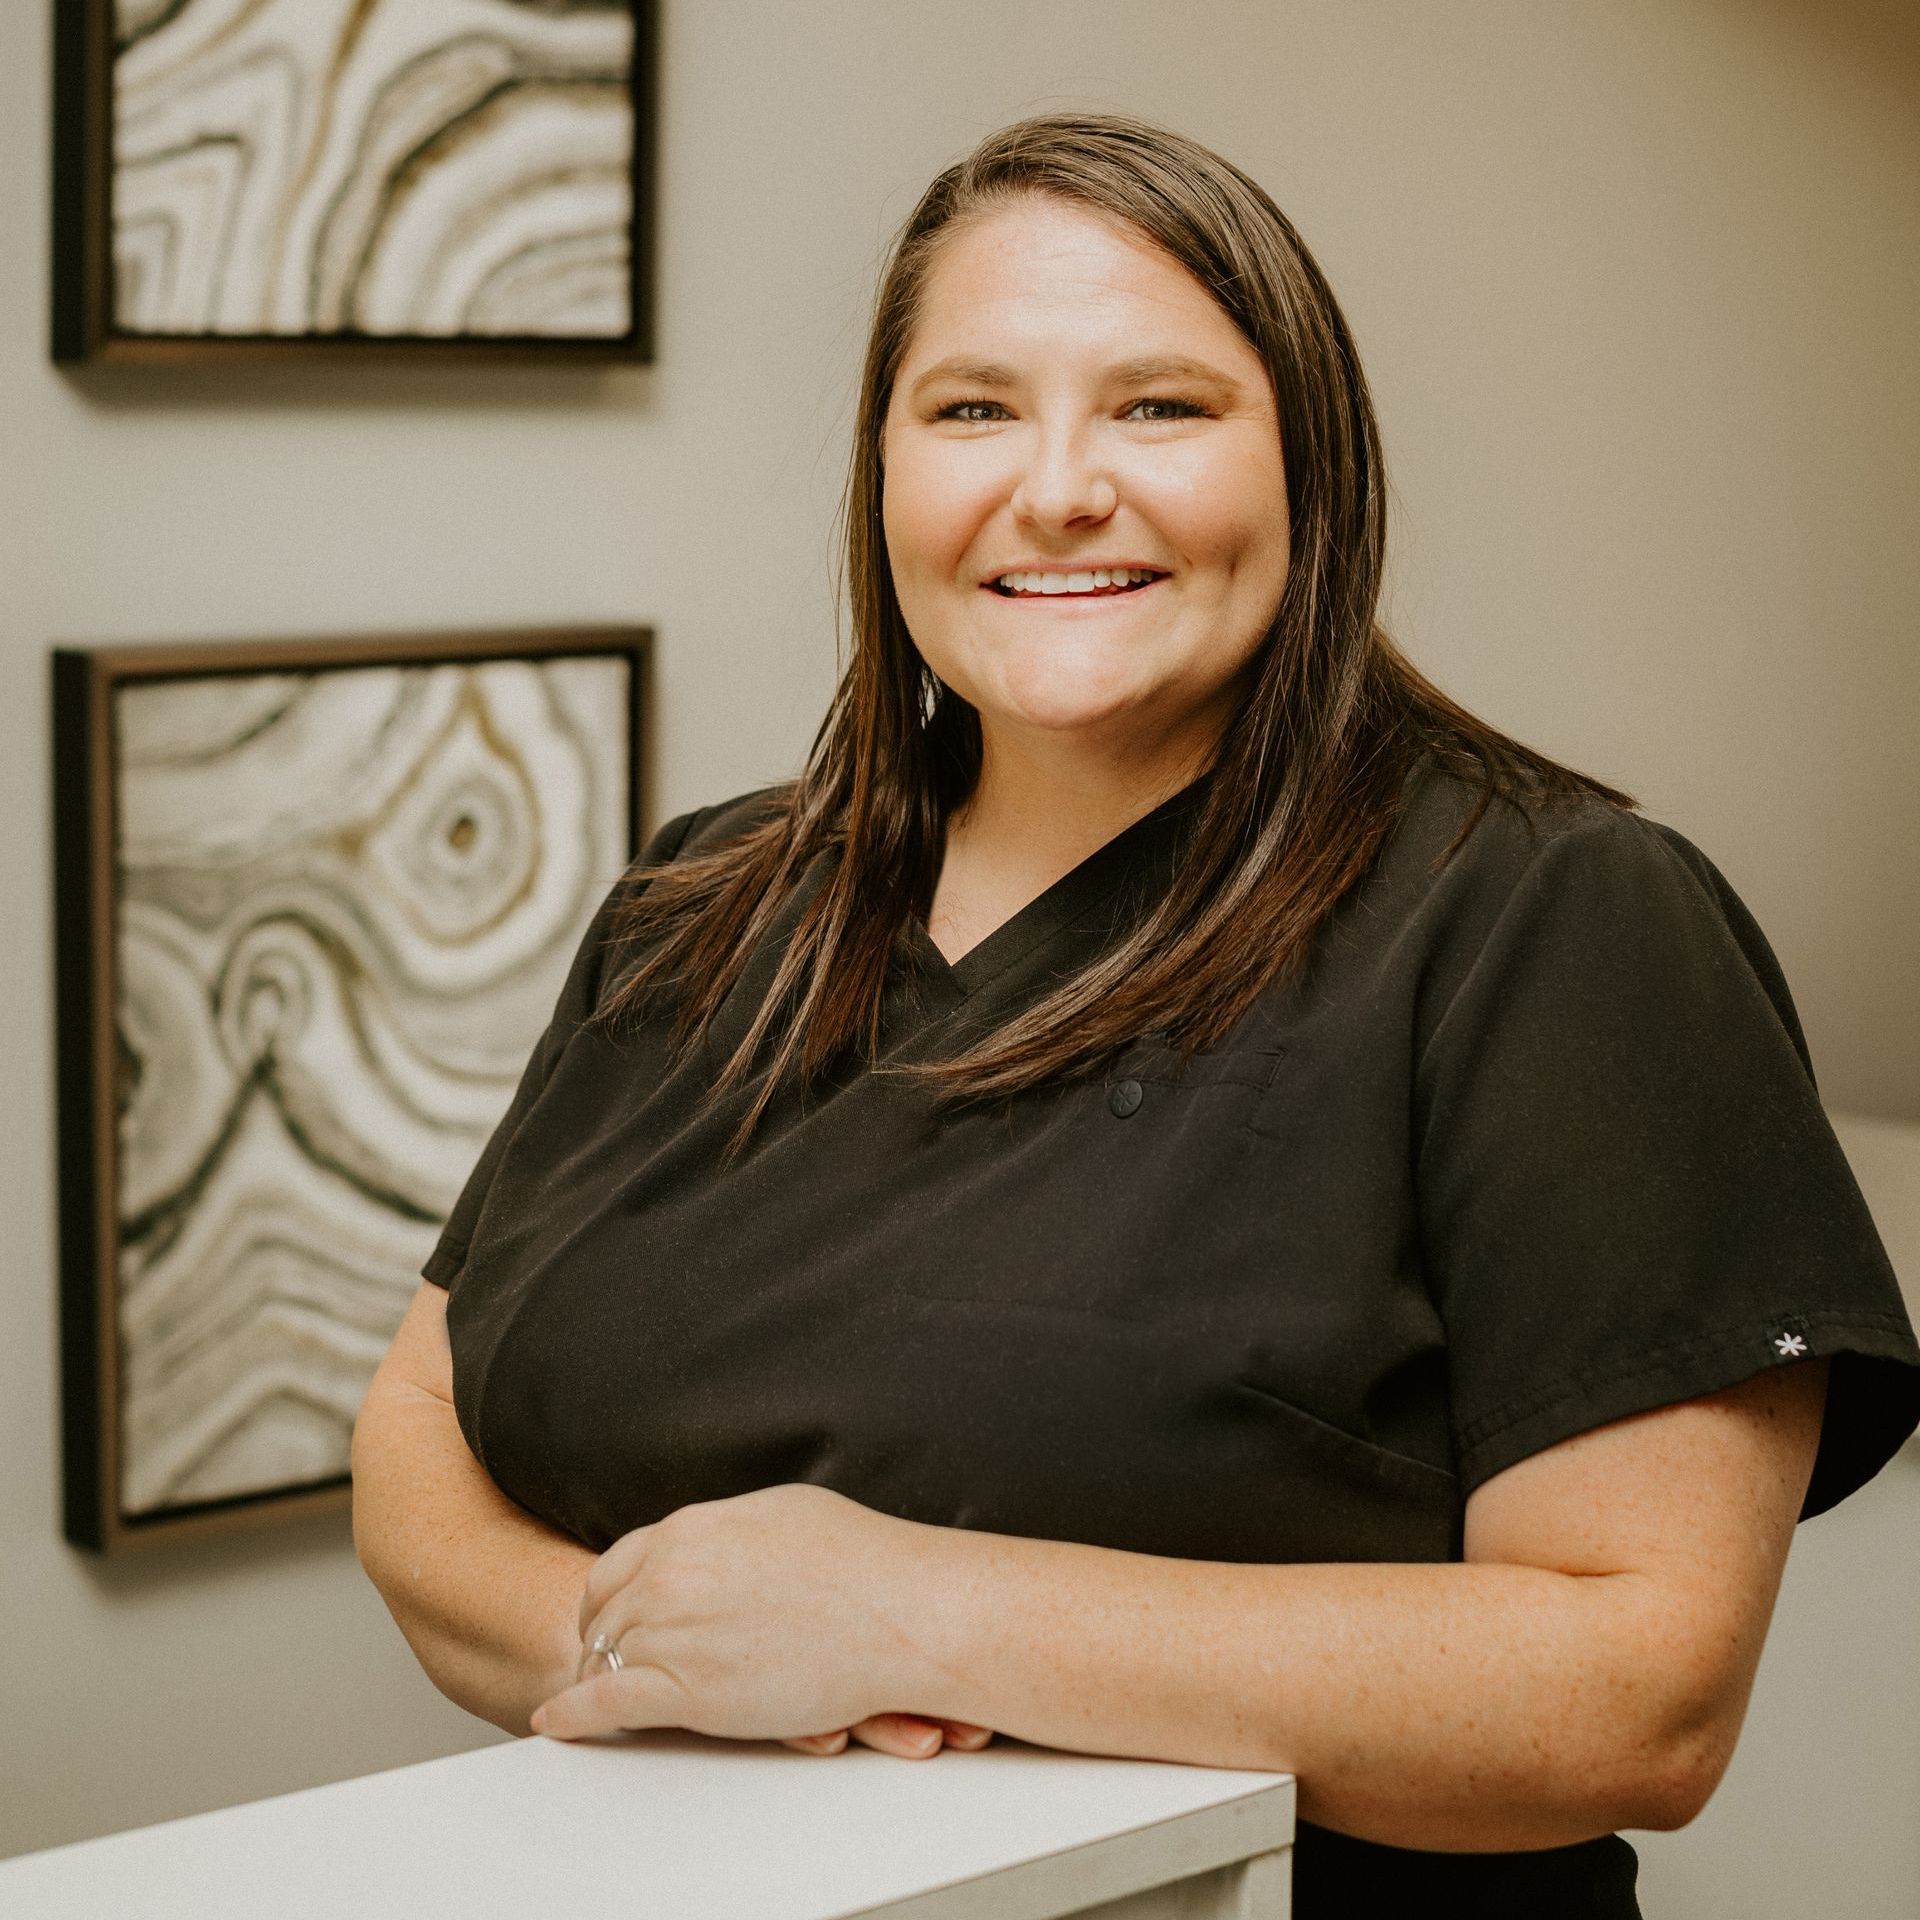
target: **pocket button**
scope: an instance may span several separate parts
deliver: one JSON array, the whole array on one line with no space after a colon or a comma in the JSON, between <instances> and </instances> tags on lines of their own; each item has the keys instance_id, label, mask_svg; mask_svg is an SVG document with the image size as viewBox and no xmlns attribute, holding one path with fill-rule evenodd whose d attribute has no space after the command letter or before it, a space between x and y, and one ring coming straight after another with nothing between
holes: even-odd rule
<instances>
[{"instance_id":1,"label":"pocket button","mask_svg":"<svg viewBox=\"0 0 1920 1920\"><path fill-rule=\"evenodd\" d=\"M1108 1091L1108 1104L1111 1112L1118 1117L1125 1118L1136 1112L1143 1102L1144 1094L1140 1081L1128 1079L1114 1084Z\"/></svg>"}]
</instances>

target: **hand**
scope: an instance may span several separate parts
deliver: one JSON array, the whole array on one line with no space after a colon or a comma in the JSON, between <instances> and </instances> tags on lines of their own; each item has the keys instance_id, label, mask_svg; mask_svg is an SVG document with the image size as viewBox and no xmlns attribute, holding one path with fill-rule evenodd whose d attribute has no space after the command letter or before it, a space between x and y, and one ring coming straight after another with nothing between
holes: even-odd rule
<instances>
[{"instance_id":1,"label":"hand","mask_svg":"<svg viewBox=\"0 0 1920 1920\"><path fill-rule=\"evenodd\" d=\"M912 1618L915 1565L907 1524L818 1485L790 1483L727 1499L692 1504L615 1542L589 1570L579 1611L583 1645L608 1635L623 1656L622 1668L596 1674L553 1696L534 1718L537 1732L570 1739L630 1728L673 1726L729 1738L832 1742L857 1727L870 1744L890 1743L900 1716L891 1706L923 1690L918 1651L899 1622Z\"/></svg>"},{"instance_id":2,"label":"hand","mask_svg":"<svg viewBox=\"0 0 1920 1920\"><path fill-rule=\"evenodd\" d=\"M969 1751L982 1749L992 1738L992 1730L965 1722L934 1720L903 1713L876 1716L836 1733L788 1738L781 1743L800 1751L825 1755L840 1753L852 1737L875 1749L906 1758L930 1758L945 1745Z\"/></svg>"}]
</instances>

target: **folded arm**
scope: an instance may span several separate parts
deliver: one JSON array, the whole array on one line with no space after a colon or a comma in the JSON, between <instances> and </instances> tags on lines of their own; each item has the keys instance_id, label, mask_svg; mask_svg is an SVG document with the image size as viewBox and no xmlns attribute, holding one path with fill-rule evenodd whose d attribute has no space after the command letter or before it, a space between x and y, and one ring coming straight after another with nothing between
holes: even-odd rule
<instances>
[{"instance_id":1,"label":"folded arm","mask_svg":"<svg viewBox=\"0 0 1920 1920\"><path fill-rule=\"evenodd\" d=\"M530 1714L546 1698L573 1681L579 1654L577 1611L588 1571L598 1557L591 1549L535 1518L501 1491L467 1446L454 1413L444 1289L422 1282L361 1406L352 1441L353 1529L357 1555L429 1678L454 1703L512 1734L528 1735Z\"/></svg>"},{"instance_id":2,"label":"folded arm","mask_svg":"<svg viewBox=\"0 0 1920 1920\"><path fill-rule=\"evenodd\" d=\"M455 1704L514 1735L529 1735L532 1711L575 1680L580 1651L578 1614L586 1577L600 1555L533 1516L504 1494L471 1452L455 1418L445 1290L423 1282L371 1384L355 1426L352 1455L354 1539L360 1560L430 1680ZM833 1753L852 1740L905 1757L921 1757L923 1736L975 1747L987 1737L979 1728L934 1725L909 1714L888 1713L793 1745Z\"/></svg>"},{"instance_id":3,"label":"folded arm","mask_svg":"<svg viewBox=\"0 0 1920 1920\"><path fill-rule=\"evenodd\" d=\"M900 1620L924 1667L901 1704L1063 1749L1295 1773L1303 1818L1381 1844L1449 1851L1514 1850L1573 1843L1621 1827L1681 1827L1704 1806L1731 1757L1818 1442L1827 1363L1813 1360L1770 1372L1734 1388L1594 1429L1520 1462L1478 1488L1467 1502L1464 1564L1247 1565L1193 1561L936 1527L921 1528L912 1604Z\"/></svg>"}]
</instances>

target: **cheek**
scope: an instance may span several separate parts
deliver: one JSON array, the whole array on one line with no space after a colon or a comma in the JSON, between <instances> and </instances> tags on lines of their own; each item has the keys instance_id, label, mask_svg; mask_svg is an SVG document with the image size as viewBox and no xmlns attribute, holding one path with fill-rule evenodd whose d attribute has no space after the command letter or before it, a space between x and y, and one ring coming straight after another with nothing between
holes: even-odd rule
<instances>
[{"instance_id":1,"label":"cheek","mask_svg":"<svg viewBox=\"0 0 1920 1920\"><path fill-rule=\"evenodd\" d=\"M1192 459L1162 458L1134 475L1131 496L1141 510L1194 565L1230 568L1235 574L1284 567L1287 540L1284 476L1274 461L1263 454L1196 449Z\"/></svg>"},{"instance_id":2,"label":"cheek","mask_svg":"<svg viewBox=\"0 0 1920 1920\"><path fill-rule=\"evenodd\" d=\"M930 668L965 697L973 697L956 639L952 597L945 590L965 550L966 532L927 464L889 459L882 486L881 519L895 596L915 646Z\"/></svg>"},{"instance_id":3,"label":"cheek","mask_svg":"<svg viewBox=\"0 0 1920 1920\"><path fill-rule=\"evenodd\" d=\"M919 574L940 577L950 574L967 548L977 517L972 505L983 491L960 466L951 461L909 453L888 462L882 493L882 520L897 576Z\"/></svg>"}]
</instances>

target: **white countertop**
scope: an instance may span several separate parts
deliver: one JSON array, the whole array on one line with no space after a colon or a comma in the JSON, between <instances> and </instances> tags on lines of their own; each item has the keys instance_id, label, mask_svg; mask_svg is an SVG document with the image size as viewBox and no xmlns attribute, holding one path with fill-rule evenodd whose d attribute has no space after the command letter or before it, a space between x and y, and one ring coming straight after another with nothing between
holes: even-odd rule
<instances>
[{"instance_id":1,"label":"white countertop","mask_svg":"<svg viewBox=\"0 0 1920 1920\"><path fill-rule=\"evenodd\" d=\"M910 1915L925 1920L1040 1920L1292 1844L1295 1788L1291 1776L1069 1754L998 1738L983 1750L911 1762L855 1746L831 1756L660 1729L606 1741L567 1743L529 1739L0 1861L0 1913L42 1920L147 1920L305 1919L427 1920L436 1915L699 1920L829 1920L856 1914Z\"/></svg>"}]
</instances>

